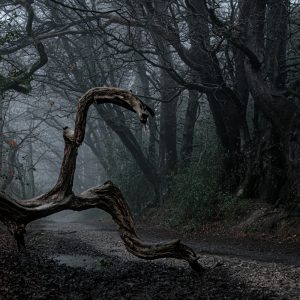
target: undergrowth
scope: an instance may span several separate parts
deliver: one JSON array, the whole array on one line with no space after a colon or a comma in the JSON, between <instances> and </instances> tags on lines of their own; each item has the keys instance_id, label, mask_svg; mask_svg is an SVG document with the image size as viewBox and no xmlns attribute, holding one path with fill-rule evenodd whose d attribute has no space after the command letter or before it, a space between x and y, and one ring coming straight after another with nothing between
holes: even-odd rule
<instances>
[{"instance_id":1,"label":"undergrowth","mask_svg":"<svg viewBox=\"0 0 300 300\"><path fill-rule=\"evenodd\" d=\"M192 163L189 167L181 170L177 174L172 176L168 194L165 198L163 208L167 215L164 222L166 226L173 226L178 227L185 226L197 226L202 223L214 222L219 221L224 221L230 223L235 222L245 215L245 203L241 200L229 193L222 191L220 183L221 174L222 170L221 165L221 159L218 151L211 151L204 154L201 160Z\"/></svg>"}]
</instances>

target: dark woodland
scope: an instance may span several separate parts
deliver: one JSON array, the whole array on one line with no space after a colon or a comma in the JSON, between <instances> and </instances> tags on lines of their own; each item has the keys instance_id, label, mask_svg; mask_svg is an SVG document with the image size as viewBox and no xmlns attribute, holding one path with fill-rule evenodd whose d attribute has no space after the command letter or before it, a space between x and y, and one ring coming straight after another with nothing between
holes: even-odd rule
<instances>
[{"instance_id":1,"label":"dark woodland","mask_svg":"<svg viewBox=\"0 0 300 300\"><path fill-rule=\"evenodd\" d=\"M296 0L115 0L0 0L0 300L5 299L300 299L300 2Z\"/></svg>"}]
</instances>

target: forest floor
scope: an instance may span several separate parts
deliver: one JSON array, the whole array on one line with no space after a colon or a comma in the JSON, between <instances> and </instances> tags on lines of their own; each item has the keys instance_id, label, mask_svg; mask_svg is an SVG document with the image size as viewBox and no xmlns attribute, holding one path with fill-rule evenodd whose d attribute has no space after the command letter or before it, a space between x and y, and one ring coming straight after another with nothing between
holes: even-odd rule
<instances>
[{"instance_id":1,"label":"forest floor","mask_svg":"<svg viewBox=\"0 0 300 300\"><path fill-rule=\"evenodd\" d=\"M144 261L133 256L126 251L113 223L96 221L87 223L38 221L29 226L26 239L28 248L28 254L20 254L16 251L14 242L4 228L0 226L0 300L13 299L127 299L300 299L300 259L299 242L293 239L282 241L270 239L203 235L197 238L181 238L199 254L201 263L209 270L201 276L193 272L185 262L172 259L162 259L155 261ZM146 240L154 242L172 239L179 236L178 232L147 226L139 226L138 232ZM218 267L208 269L217 262L221 263Z\"/></svg>"}]
</instances>

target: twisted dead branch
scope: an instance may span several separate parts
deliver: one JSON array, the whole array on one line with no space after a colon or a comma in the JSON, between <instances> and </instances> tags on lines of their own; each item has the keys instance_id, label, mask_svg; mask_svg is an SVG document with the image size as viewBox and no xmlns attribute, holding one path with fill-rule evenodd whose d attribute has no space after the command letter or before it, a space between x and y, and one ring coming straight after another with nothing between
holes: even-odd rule
<instances>
[{"instance_id":1,"label":"twisted dead branch","mask_svg":"<svg viewBox=\"0 0 300 300\"><path fill-rule=\"evenodd\" d=\"M102 209L110 214L119 227L120 235L128 251L134 255L141 258L151 260L161 258L174 258L186 260L194 270L201 272L205 269L198 263L196 255L192 249L177 240L164 243L154 244L146 243L140 240L136 232L133 220L128 206L119 189L110 181L101 186L91 188L79 195L73 194L73 183L78 149L84 140L88 109L93 104L112 103L126 108L136 113L142 123L146 123L149 115L154 115L153 111L139 99L129 91L122 89L107 87L98 87L90 90L82 96L79 102L77 110L74 131L67 127L63 131L63 135L65 142L64 156L59 176L57 182L53 188L48 192L32 199L24 200L16 200L3 193L0 193L0 219L7 227L16 240L19 249L25 248L24 234L26 233L26 225L31 222L66 209L78 211L94 208Z\"/></svg>"}]
</instances>

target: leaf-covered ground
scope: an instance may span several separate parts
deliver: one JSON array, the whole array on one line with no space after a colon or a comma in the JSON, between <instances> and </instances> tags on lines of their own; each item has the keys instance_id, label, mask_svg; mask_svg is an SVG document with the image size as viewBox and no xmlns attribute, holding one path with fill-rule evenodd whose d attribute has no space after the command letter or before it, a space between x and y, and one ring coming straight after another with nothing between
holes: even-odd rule
<instances>
[{"instance_id":1,"label":"leaf-covered ground","mask_svg":"<svg viewBox=\"0 0 300 300\"><path fill-rule=\"evenodd\" d=\"M300 265L295 259L292 263L273 263L269 259L252 260L241 255L214 255L202 252L200 261L207 267L213 265L217 260L222 265L208 271L203 276L193 273L186 263L170 259L164 259L152 262L140 260L127 253L114 227L104 225L99 229L93 225L74 223L43 223L38 222L28 229L27 243L28 247L28 254L21 255L14 250L14 243L6 232L0 229L0 299L139 299L300 299ZM58 263L56 259L61 254L74 255L74 259L79 255L86 255L99 261L96 270L67 266ZM166 233L160 235L154 231L147 230L142 234L146 237L157 239L168 237ZM193 246L200 252L201 242L194 241Z\"/></svg>"}]
</instances>

